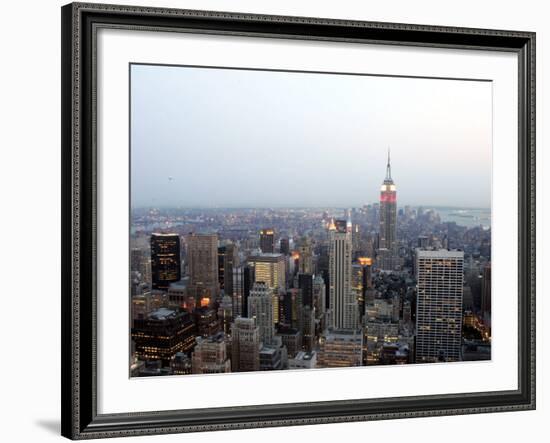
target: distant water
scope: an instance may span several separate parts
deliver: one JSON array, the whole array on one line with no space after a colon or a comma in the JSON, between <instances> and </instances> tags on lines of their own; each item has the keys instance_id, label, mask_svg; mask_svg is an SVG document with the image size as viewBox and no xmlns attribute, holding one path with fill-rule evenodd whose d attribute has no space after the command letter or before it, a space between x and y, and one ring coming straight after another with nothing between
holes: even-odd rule
<instances>
[{"instance_id":1,"label":"distant water","mask_svg":"<svg viewBox=\"0 0 550 443\"><path fill-rule=\"evenodd\" d=\"M437 208L433 208L440 216L442 222L454 222L458 225L464 226L469 228L474 227L481 226L485 229L489 229L491 226L491 210L488 208L454 208L441 207Z\"/></svg>"}]
</instances>

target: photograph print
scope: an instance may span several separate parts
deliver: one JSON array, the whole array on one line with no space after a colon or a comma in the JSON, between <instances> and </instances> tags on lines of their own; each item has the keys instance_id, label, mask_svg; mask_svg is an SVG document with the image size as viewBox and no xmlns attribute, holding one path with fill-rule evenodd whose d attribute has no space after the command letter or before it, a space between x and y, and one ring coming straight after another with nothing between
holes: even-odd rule
<instances>
[{"instance_id":1,"label":"photograph print","mask_svg":"<svg viewBox=\"0 0 550 443\"><path fill-rule=\"evenodd\" d=\"M377 365L446 364L491 359L491 267L492 81L359 74L144 64L130 64L130 246L129 301L130 377L341 368Z\"/></svg>"}]
</instances>

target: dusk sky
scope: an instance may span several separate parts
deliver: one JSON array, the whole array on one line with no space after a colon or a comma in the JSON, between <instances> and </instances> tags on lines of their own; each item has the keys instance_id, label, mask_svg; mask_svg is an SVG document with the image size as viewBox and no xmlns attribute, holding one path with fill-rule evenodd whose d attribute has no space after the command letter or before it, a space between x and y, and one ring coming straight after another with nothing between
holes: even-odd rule
<instances>
[{"instance_id":1,"label":"dusk sky","mask_svg":"<svg viewBox=\"0 0 550 443\"><path fill-rule=\"evenodd\" d=\"M391 149L392 175L397 187L398 207L406 204L432 206L491 207L492 86L491 82L281 72L131 65L131 170L132 206L237 207L356 207L378 201L380 186L385 176L387 149Z\"/></svg>"}]
</instances>

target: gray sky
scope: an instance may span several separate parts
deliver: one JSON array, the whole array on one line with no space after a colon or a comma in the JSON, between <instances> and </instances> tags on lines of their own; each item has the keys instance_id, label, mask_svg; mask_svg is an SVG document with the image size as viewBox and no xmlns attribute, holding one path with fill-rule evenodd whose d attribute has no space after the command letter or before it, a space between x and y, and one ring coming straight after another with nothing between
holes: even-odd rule
<instances>
[{"instance_id":1,"label":"gray sky","mask_svg":"<svg viewBox=\"0 0 550 443\"><path fill-rule=\"evenodd\" d=\"M352 207L377 201L385 172L387 149L391 147L392 175L397 187L398 205L490 207L491 194L492 88L489 82L237 70L131 65L131 180L132 206L242 207L321 206Z\"/></svg>"}]
</instances>

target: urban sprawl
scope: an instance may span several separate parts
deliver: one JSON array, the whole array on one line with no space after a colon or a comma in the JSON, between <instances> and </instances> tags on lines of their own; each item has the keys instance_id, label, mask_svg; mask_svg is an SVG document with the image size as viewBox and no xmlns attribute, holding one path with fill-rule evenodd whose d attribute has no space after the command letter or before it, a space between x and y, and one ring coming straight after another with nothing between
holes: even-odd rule
<instances>
[{"instance_id":1,"label":"urban sprawl","mask_svg":"<svg viewBox=\"0 0 550 443\"><path fill-rule=\"evenodd\" d=\"M381 187L379 202L358 208L217 209L137 208L132 211L130 288L131 292L131 337L130 376L148 376L221 373L268 370L304 369L477 360L491 359L491 232L489 226L442 221L437 210L411 206L397 207L397 195L388 157L386 176ZM457 216L472 217L463 211L458 211Z\"/></svg>"}]
</instances>

